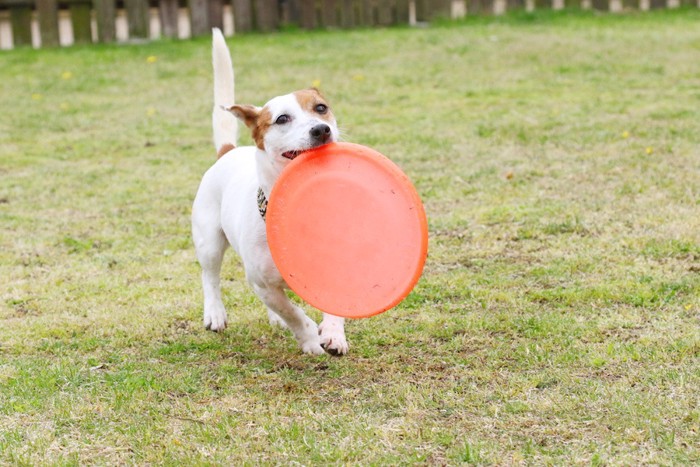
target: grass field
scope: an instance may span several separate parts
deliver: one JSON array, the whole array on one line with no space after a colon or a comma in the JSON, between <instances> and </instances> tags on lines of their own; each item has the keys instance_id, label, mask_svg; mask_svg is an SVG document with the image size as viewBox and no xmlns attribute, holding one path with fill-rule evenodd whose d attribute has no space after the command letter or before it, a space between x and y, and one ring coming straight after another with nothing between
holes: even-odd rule
<instances>
[{"instance_id":1,"label":"grass field","mask_svg":"<svg viewBox=\"0 0 700 467\"><path fill-rule=\"evenodd\" d=\"M231 39L239 102L261 104L272 96L319 83L333 104L346 140L372 146L395 160L411 176L423 198L430 221L430 255L421 283L399 307L375 318L348 323L351 352L344 358L302 356L291 336L269 326L262 305L246 285L238 261L229 255L223 275L230 326L222 335L204 331L201 321L201 288L189 231L190 205L202 174L215 159L210 136L211 77L209 40L47 50L17 50L0 54L0 419L0 464L360 464L538 464L585 465L694 464L700 459L700 12L684 10L619 16L568 13L471 20L431 28L253 35Z\"/></svg>"}]
</instances>

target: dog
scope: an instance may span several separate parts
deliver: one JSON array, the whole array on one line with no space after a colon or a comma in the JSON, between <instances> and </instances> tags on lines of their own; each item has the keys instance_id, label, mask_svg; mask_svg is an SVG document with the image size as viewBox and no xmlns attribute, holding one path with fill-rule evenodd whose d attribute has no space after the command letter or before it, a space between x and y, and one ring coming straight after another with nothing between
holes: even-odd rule
<instances>
[{"instance_id":1,"label":"dog","mask_svg":"<svg viewBox=\"0 0 700 467\"><path fill-rule=\"evenodd\" d=\"M227 327L227 316L221 297L220 274L224 253L230 245L241 258L248 283L266 307L270 323L290 329L304 354L318 355L327 352L332 355L345 355L349 348L345 335L343 318L324 314L319 326L286 296L287 286L274 263L267 243L265 213L266 203L277 178L285 167L301 152L339 140L339 131L335 118L327 101L316 88L306 89L273 98L262 107L234 104L234 75L231 57L223 35L219 29L213 29L212 54L214 74L213 138L218 159L204 175L194 200L192 212L192 232L197 258L201 266L204 301L204 324L206 329L217 332ZM255 146L237 147L238 119L251 130Z\"/></svg>"}]
</instances>

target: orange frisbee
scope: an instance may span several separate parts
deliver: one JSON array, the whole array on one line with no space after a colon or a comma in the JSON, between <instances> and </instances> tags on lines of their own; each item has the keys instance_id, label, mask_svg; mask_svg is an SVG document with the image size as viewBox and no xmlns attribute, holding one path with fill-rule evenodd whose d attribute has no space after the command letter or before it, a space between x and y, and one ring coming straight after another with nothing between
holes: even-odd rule
<instances>
[{"instance_id":1,"label":"orange frisbee","mask_svg":"<svg viewBox=\"0 0 700 467\"><path fill-rule=\"evenodd\" d=\"M323 312L349 318L363 318L381 313L395 306L408 295L420 278L427 255L428 233L425 212L419 196L407 176L389 159L370 148L350 143L332 143L300 154L282 172L270 194L266 217L268 243L275 263L288 286L305 301Z\"/></svg>"}]
</instances>

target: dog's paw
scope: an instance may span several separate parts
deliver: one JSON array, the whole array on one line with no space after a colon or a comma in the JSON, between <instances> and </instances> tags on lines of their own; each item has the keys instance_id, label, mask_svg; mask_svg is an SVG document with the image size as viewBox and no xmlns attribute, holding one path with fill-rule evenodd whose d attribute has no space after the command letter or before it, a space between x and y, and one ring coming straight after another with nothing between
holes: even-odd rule
<instances>
[{"instance_id":1,"label":"dog's paw","mask_svg":"<svg viewBox=\"0 0 700 467\"><path fill-rule=\"evenodd\" d=\"M294 334L302 350L305 354L316 355L320 355L324 353L324 349L322 348L317 325L312 319L305 315L302 315L303 317L302 325L297 330Z\"/></svg>"},{"instance_id":2,"label":"dog's paw","mask_svg":"<svg viewBox=\"0 0 700 467\"><path fill-rule=\"evenodd\" d=\"M331 355L338 356L347 354L349 350L349 345L347 341L342 327L332 326L325 326L322 324L319 328L320 339L322 348Z\"/></svg>"},{"instance_id":3,"label":"dog's paw","mask_svg":"<svg viewBox=\"0 0 700 467\"><path fill-rule=\"evenodd\" d=\"M339 339L331 339L327 342L322 343L321 346L327 353L333 356L337 356L346 355L349 350L349 345L345 338Z\"/></svg>"},{"instance_id":4,"label":"dog's paw","mask_svg":"<svg viewBox=\"0 0 700 467\"><path fill-rule=\"evenodd\" d=\"M205 329L210 330L214 332L219 332L224 330L227 326L227 317L225 311L221 310L217 310L216 312L205 312L204 319L204 323Z\"/></svg>"},{"instance_id":5,"label":"dog's paw","mask_svg":"<svg viewBox=\"0 0 700 467\"><path fill-rule=\"evenodd\" d=\"M306 354L313 355L321 355L325 353L324 348L320 345L318 341L316 342L308 342L301 345L302 352Z\"/></svg>"}]
</instances>

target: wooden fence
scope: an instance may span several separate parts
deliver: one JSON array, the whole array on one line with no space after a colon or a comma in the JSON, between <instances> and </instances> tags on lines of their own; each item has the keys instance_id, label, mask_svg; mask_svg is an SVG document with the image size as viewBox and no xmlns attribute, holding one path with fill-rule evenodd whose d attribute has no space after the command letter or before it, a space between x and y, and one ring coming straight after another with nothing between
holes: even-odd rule
<instances>
[{"instance_id":1,"label":"wooden fence","mask_svg":"<svg viewBox=\"0 0 700 467\"><path fill-rule=\"evenodd\" d=\"M287 26L295 26L303 29L407 24L430 21L439 17L453 17L467 14L500 14L513 9L527 9L576 7L615 11L627 8L671 8L686 4L700 5L700 0L0 0L0 49L31 45L41 47L99 42L104 43L129 40L141 40L160 37L189 37L209 34L211 27L220 27L229 35L234 32L271 31Z\"/></svg>"}]
</instances>

